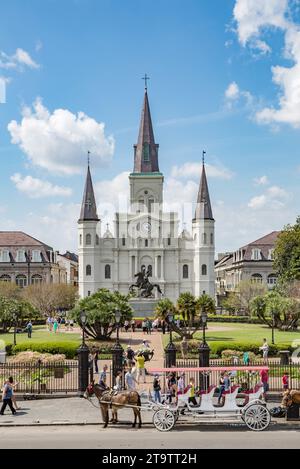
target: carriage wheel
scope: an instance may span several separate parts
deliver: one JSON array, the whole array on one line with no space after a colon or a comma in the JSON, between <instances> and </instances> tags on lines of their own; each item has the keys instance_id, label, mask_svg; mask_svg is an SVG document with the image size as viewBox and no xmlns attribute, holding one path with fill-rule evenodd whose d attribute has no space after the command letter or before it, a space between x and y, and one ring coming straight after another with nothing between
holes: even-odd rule
<instances>
[{"instance_id":1,"label":"carriage wheel","mask_svg":"<svg viewBox=\"0 0 300 469\"><path fill-rule=\"evenodd\" d=\"M157 430L164 432L170 431L174 426L175 424L175 418L174 413L167 409L161 409L157 411L156 411L153 416L153 423Z\"/></svg>"},{"instance_id":2,"label":"carriage wheel","mask_svg":"<svg viewBox=\"0 0 300 469\"><path fill-rule=\"evenodd\" d=\"M243 419L248 428L253 431L263 431L269 427L271 421L271 417L270 413L266 407L260 404L253 404L247 408L243 414Z\"/></svg>"}]
</instances>

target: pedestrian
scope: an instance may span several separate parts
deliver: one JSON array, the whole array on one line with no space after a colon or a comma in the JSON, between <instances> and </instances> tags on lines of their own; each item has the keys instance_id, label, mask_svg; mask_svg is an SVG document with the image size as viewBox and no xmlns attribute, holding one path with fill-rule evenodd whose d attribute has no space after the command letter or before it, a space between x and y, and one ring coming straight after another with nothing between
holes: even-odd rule
<instances>
[{"instance_id":1,"label":"pedestrian","mask_svg":"<svg viewBox=\"0 0 300 469\"><path fill-rule=\"evenodd\" d=\"M47 327L49 332L51 332L51 325L52 325L51 321L51 317L49 315L46 321Z\"/></svg>"},{"instance_id":2,"label":"pedestrian","mask_svg":"<svg viewBox=\"0 0 300 469\"><path fill-rule=\"evenodd\" d=\"M191 376L189 385L190 395L188 399L188 403L192 403L195 406L199 405L198 404L195 395L195 379L192 377Z\"/></svg>"},{"instance_id":3,"label":"pedestrian","mask_svg":"<svg viewBox=\"0 0 300 469\"><path fill-rule=\"evenodd\" d=\"M225 387L224 372L222 372L220 376L219 383L219 388L218 401L218 405L221 405L221 398L223 402L223 394L225 391Z\"/></svg>"},{"instance_id":4,"label":"pedestrian","mask_svg":"<svg viewBox=\"0 0 300 469\"><path fill-rule=\"evenodd\" d=\"M122 391L122 372L120 371L118 371L116 377L115 381L115 385L114 385L113 389L117 391Z\"/></svg>"},{"instance_id":5,"label":"pedestrian","mask_svg":"<svg viewBox=\"0 0 300 469\"><path fill-rule=\"evenodd\" d=\"M161 392L160 394L161 389L159 376L157 373L154 378L153 385L154 397L154 401L160 403L161 403Z\"/></svg>"},{"instance_id":6,"label":"pedestrian","mask_svg":"<svg viewBox=\"0 0 300 469\"><path fill-rule=\"evenodd\" d=\"M135 321L133 318L131 321L131 327L133 334L135 331Z\"/></svg>"},{"instance_id":7,"label":"pedestrian","mask_svg":"<svg viewBox=\"0 0 300 469\"><path fill-rule=\"evenodd\" d=\"M129 326L129 321L127 320L125 320L124 325L125 332L128 332Z\"/></svg>"},{"instance_id":8,"label":"pedestrian","mask_svg":"<svg viewBox=\"0 0 300 469\"><path fill-rule=\"evenodd\" d=\"M96 348L95 347L93 354L93 361L94 363L95 373L99 374L98 373L98 364L99 354L99 350Z\"/></svg>"},{"instance_id":9,"label":"pedestrian","mask_svg":"<svg viewBox=\"0 0 300 469\"><path fill-rule=\"evenodd\" d=\"M73 329L74 324L74 320L72 319L71 318L69 322L70 330L71 332Z\"/></svg>"},{"instance_id":10,"label":"pedestrian","mask_svg":"<svg viewBox=\"0 0 300 469\"><path fill-rule=\"evenodd\" d=\"M16 398L14 391L15 387L19 384L18 383L14 383L13 376L9 377L6 383L9 383L12 388L12 402L15 409L16 410L21 410L17 403Z\"/></svg>"},{"instance_id":11,"label":"pedestrian","mask_svg":"<svg viewBox=\"0 0 300 469\"><path fill-rule=\"evenodd\" d=\"M177 386L178 394L184 394L185 392L185 375L183 372L178 379Z\"/></svg>"},{"instance_id":12,"label":"pedestrian","mask_svg":"<svg viewBox=\"0 0 300 469\"><path fill-rule=\"evenodd\" d=\"M145 338L142 342L142 349L145 350L149 349L150 348L149 343Z\"/></svg>"},{"instance_id":13,"label":"pedestrian","mask_svg":"<svg viewBox=\"0 0 300 469\"><path fill-rule=\"evenodd\" d=\"M146 334L147 328L146 322L144 319L142 322L142 330L144 334Z\"/></svg>"},{"instance_id":14,"label":"pedestrian","mask_svg":"<svg viewBox=\"0 0 300 469\"><path fill-rule=\"evenodd\" d=\"M166 332L166 325L165 320L163 320L161 325L162 329L162 332L164 336Z\"/></svg>"},{"instance_id":15,"label":"pedestrian","mask_svg":"<svg viewBox=\"0 0 300 469\"><path fill-rule=\"evenodd\" d=\"M267 393L269 390L269 377L267 368L260 371L260 373L261 383L263 387L263 398L266 402L267 397Z\"/></svg>"},{"instance_id":16,"label":"pedestrian","mask_svg":"<svg viewBox=\"0 0 300 469\"><path fill-rule=\"evenodd\" d=\"M103 367L101 374L100 372L99 382L99 386L104 390L108 389L108 387L106 383L107 381L107 374L108 366L105 364Z\"/></svg>"},{"instance_id":17,"label":"pedestrian","mask_svg":"<svg viewBox=\"0 0 300 469\"><path fill-rule=\"evenodd\" d=\"M288 372L284 372L284 374L282 378L282 381L283 391L287 391L289 388L289 374Z\"/></svg>"},{"instance_id":18,"label":"pedestrian","mask_svg":"<svg viewBox=\"0 0 300 469\"><path fill-rule=\"evenodd\" d=\"M176 324L177 328L181 329L180 328L180 322L181 324L179 316L176 320Z\"/></svg>"},{"instance_id":19,"label":"pedestrian","mask_svg":"<svg viewBox=\"0 0 300 469\"><path fill-rule=\"evenodd\" d=\"M32 336L32 328L33 328L31 320L30 319L26 326L25 330L27 331L28 337L29 338L33 337Z\"/></svg>"},{"instance_id":20,"label":"pedestrian","mask_svg":"<svg viewBox=\"0 0 300 469\"><path fill-rule=\"evenodd\" d=\"M244 352L243 357L243 364L247 366L250 364L250 359L249 352Z\"/></svg>"},{"instance_id":21,"label":"pedestrian","mask_svg":"<svg viewBox=\"0 0 300 469\"><path fill-rule=\"evenodd\" d=\"M260 348L263 354L263 360L265 365L269 364L268 363L268 360L269 346L265 337L263 340L263 344Z\"/></svg>"},{"instance_id":22,"label":"pedestrian","mask_svg":"<svg viewBox=\"0 0 300 469\"><path fill-rule=\"evenodd\" d=\"M137 372L138 374L137 379L138 385L140 381L140 377L144 378L143 379L144 385L146 382L145 363L145 359L142 353L141 354L140 352L136 358Z\"/></svg>"},{"instance_id":23,"label":"pedestrian","mask_svg":"<svg viewBox=\"0 0 300 469\"><path fill-rule=\"evenodd\" d=\"M126 358L127 366L131 368L133 364L133 360L135 355L134 351L129 344L127 347L126 354Z\"/></svg>"},{"instance_id":24,"label":"pedestrian","mask_svg":"<svg viewBox=\"0 0 300 469\"><path fill-rule=\"evenodd\" d=\"M127 390L130 391L135 391L137 381L135 378L135 376L134 369L129 367L125 375L125 385Z\"/></svg>"},{"instance_id":25,"label":"pedestrian","mask_svg":"<svg viewBox=\"0 0 300 469\"><path fill-rule=\"evenodd\" d=\"M188 343L185 336L184 336L181 343L181 351L182 359L186 359L187 357L188 347Z\"/></svg>"},{"instance_id":26,"label":"pedestrian","mask_svg":"<svg viewBox=\"0 0 300 469\"><path fill-rule=\"evenodd\" d=\"M13 415L17 414L16 413L16 410L14 409L12 401L13 391L13 387L10 382L11 381L7 380L4 385L3 389L2 398L3 403L0 411L0 415L4 415L4 412L7 406L8 405Z\"/></svg>"},{"instance_id":27,"label":"pedestrian","mask_svg":"<svg viewBox=\"0 0 300 469\"><path fill-rule=\"evenodd\" d=\"M58 329L59 325L58 327L58 322L56 318L55 317L53 324L53 332L56 333Z\"/></svg>"},{"instance_id":28,"label":"pedestrian","mask_svg":"<svg viewBox=\"0 0 300 469\"><path fill-rule=\"evenodd\" d=\"M173 397L175 397L177 402L177 392L176 373L174 372L170 372L167 378L167 387L168 393L167 391L169 403L170 405L172 402Z\"/></svg>"},{"instance_id":29,"label":"pedestrian","mask_svg":"<svg viewBox=\"0 0 300 469\"><path fill-rule=\"evenodd\" d=\"M152 323L150 319L148 318L146 321L146 328L148 336L150 334L151 336L152 327Z\"/></svg>"}]
</instances>

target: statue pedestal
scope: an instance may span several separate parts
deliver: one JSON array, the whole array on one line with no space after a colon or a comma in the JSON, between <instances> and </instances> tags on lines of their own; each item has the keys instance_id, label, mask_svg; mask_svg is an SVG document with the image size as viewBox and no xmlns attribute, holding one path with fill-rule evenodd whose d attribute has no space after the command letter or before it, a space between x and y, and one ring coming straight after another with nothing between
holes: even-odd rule
<instances>
[{"instance_id":1,"label":"statue pedestal","mask_svg":"<svg viewBox=\"0 0 300 469\"><path fill-rule=\"evenodd\" d=\"M149 317L150 318L154 318L155 314L154 312L157 304L159 301L159 299L151 298L143 299L135 298L134 298L129 300L129 304L130 304L134 311L134 317L143 318Z\"/></svg>"}]
</instances>

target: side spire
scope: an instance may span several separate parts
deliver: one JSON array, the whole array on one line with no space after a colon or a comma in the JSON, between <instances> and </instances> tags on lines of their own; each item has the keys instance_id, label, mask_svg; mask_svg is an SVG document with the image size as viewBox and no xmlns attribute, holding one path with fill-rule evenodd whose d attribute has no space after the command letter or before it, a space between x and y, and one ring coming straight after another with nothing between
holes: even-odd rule
<instances>
[{"instance_id":1,"label":"side spire","mask_svg":"<svg viewBox=\"0 0 300 469\"><path fill-rule=\"evenodd\" d=\"M88 152L88 163L87 172L84 190L81 208L80 217L78 222L89 221L99 221L94 193L93 186L90 169L90 152Z\"/></svg>"},{"instance_id":2,"label":"side spire","mask_svg":"<svg viewBox=\"0 0 300 469\"><path fill-rule=\"evenodd\" d=\"M158 157L158 151L159 145L155 143L155 141L149 104L147 86L147 81L149 78L146 74L144 78L145 82L145 91L142 111L139 131L138 142L134 147L134 173L148 173L159 172Z\"/></svg>"},{"instance_id":3,"label":"side spire","mask_svg":"<svg viewBox=\"0 0 300 469\"><path fill-rule=\"evenodd\" d=\"M211 205L207 180L206 176L205 165L205 156L207 152L203 151L202 158L202 171L199 188L196 208L195 215L195 220L206 219L213 220L213 217Z\"/></svg>"}]
</instances>

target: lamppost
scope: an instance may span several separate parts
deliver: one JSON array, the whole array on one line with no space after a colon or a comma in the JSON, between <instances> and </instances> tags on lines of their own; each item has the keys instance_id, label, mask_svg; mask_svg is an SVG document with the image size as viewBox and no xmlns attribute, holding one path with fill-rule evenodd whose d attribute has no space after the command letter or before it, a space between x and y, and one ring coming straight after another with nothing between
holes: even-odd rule
<instances>
[{"instance_id":1,"label":"lamppost","mask_svg":"<svg viewBox=\"0 0 300 469\"><path fill-rule=\"evenodd\" d=\"M169 343L165 349L165 354L166 368L170 368L176 366L176 347L173 342L172 337L172 327L171 327L173 320L173 316L171 312L169 312L167 316L169 330L170 336Z\"/></svg>"},{"instance_id":2,"label":"lamppost","mask_svg":"<svg viewBox=\"0 0 300 469\"><path fill-rule=\"evenodd\" d=\"M206 329L208 316L205 310L202 310L201 318L202 326L202 342L199 347L199 367L209 367L210 357L210 349L206 341ZM200 373L200 386L201 390L205 390L208 389L209 385L209 378L208 374L201 372Z\"/></svg>"},{"instance_id":3,"label":"lamppost","mask_svg":"<svg viewBox=\"0 0 300 469\"><path fill-rule=\"evenodd\" d=\"M117 336L115 345L112 348L112 386L114 386L116 377L118 372L123 370L123 358L124 350L120 343L119 338L119 330L121 318L122 314L120 310L117 309L115 312L115 320Z\"/></svg>"},{"instance_id":4,"label":"lamppost","mask_svg":"<svg viewBox=\"0 0 300 469\"><path fill-rule=\"evenodd\" d=\"M12 316L13 317L14 327L14 346L16 346L16 335L17 319L17 314L15 311Z\"/></svg>"},{"instance_id":5,"label":"lamppost","mask_svg":"<svg viewBox=\"0 0 300 469\"><path fill-rule=\"evenodd\" d=\"M275 343L274 331L275 327L275 313L273 312L271 313L272 317L272 345L276 344Z\"/></svg>"},{"instance_id":6,"label":"lamppost","mask_svg":"<svg viewBox=\"0 0 300 469\"><path fill-rule=\"evenodd\" d=\"M78 355L78 395L82 397L88 385L88 377L89 363L88 359L89 355L89 349L85 343L85 327L87 320L87 314L83 309L80 313L80 321L82 328L83 332L82 337L82 342L80 346L77 351Z\"/></svg>"}]
</instances>

